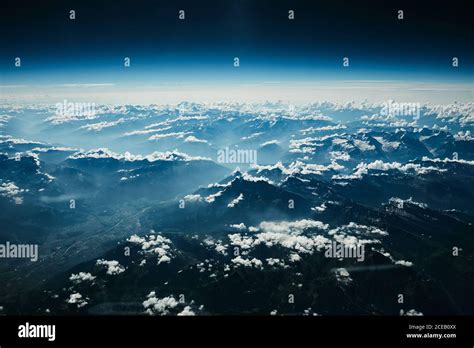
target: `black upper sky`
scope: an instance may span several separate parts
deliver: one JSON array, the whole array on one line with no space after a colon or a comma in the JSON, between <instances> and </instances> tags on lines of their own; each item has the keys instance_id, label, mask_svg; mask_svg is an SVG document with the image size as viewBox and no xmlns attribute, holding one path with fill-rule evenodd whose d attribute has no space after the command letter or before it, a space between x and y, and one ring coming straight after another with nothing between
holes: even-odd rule
<instances>
[{"instance_id":1,"label":"black upper sky","mask_svg":"<svg viewBox=\"0 0 474 348\"><path fill-rule=\"evenodd\" d=\"M1 4L0 21L1 33L0 70L8 77L14 74L13 57L22 57L26 69L45 72L59 67L72 70L108 68L120 64L124 56L133 57L135 62L145 67L163 66L185 69L189 66L226 65L236 55L260 67L305 68L316 66L329 69L339 68L342 57L350 57L354 65L365 69L408 73L424 70L439 74L449 73L451 57L459 57L461 76L472 77L474 53L474 22L468 0L432 1L387 1L365 0L361 1L243 0L163 1L141 0L81 1L55 0L41 1L3 0ZM186 20L180 21L177 15L180 9L186 10ZM76 10L76 20L69 20L69 9ZM295 21L288 20L289 9L295 10ZM398 9L404 10L404 21L397 20Z\"/></svg>"}]
</instances>

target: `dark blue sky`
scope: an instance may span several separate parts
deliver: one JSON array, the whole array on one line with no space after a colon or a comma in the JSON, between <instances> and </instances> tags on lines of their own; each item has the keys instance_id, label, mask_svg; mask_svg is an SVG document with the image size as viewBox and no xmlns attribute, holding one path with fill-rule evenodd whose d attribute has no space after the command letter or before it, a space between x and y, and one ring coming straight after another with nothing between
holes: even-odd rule
<instances>
[{"instance_id":1,"label":"dark blue sky","mask_svg":"<svg viewBox=\"0 0 474 348\"><path fill-rule=\"evenodd\" d=\"M324 1L272 0L132 1L113 0L109 1L18 1L2 0L0 13L1 42L0 61L0 84L23 83L67 83L100 82L153 83L157 81L296 80L329 79L382 79L473 80L474 62L474 27L468 1L453 0L449 1ZM123 69L123 57L132 58L132 68ZM460 57L460 68L451 68L452 56ZM14 57L22 57L22 69L13 68ZM186 20L180 21L177 17L179 8L186 10ZM342 57L350 57L350 69L342 68ZM233 56L241 59L240 69L233 69ZM400 22L397 18L397 9L404 9L405 19ZM76 21L69 20L69 9L76 9ZM295 10L295 21L289 21L287 17L290 9Z\"/></svg>"}]
</instances>

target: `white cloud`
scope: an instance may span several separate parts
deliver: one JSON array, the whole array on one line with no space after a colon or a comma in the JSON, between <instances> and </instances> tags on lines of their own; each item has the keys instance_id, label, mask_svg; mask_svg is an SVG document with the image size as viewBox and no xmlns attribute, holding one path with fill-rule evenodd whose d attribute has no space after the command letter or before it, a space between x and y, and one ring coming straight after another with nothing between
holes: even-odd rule
<instances>
[{"instance_id":1,"label":"white cloud","mask_svg":"<svg viewBox=\"0 0 474 348\"><path fill-rule=\"evenodd\" d=\"M231 262L238 266L241 265L247 267L263 268L263 264L262 261L255 258L249 259L245 259L240 256L237 256L231 260Z\"/></svg>"},{"instance_id":2,"label":"white cloud","mask_svg":"<svg viewBox=\"0 0 474 348\"><path fill-rule=\"evenodd\" d=\"M254 234L248 236L237 233L228 235L231 245L237 246L244 250L249 250L258 245L262 244L268 247L278 246L302 253L311 253L316 250L320 250L331 241L322 235L309 235L311 236L299 235L305 230L310 228L327 231L328 225L319 221L309 220L301 220L293 222L263 222L259 224L258 228L253 228Z\"/></svg>"},{"instance_id":3,"label":"white cloud","mask_svg":"<svg viewBox=\"0 0 474 348\"><path fill-rule=\"evenodd\" d=\"M322 235L302 236L304 235L293 235L284 233L272 232L264 232L257 235L253 245L265 244L268 247L270 247L278 245L282 247L304 253L311 253L316 250L320 250L331 241Z\"/></svg>"},{"instance_id":4,"label":"white cloud","mask_svg":"<svg viewBox=\"0 0 474 348\"><path fill-rule=\"evenodd\" d=\"M382 137L372 137L378 142L382 145L382 149L385 151L391 151L396 149L400 146L400 142L396 141L390 141L386 140Z\"/></svg>"},{"instance_id":5,"label":"white cloud","mask_svg":"<svg viewBox=\"0 0 474 348\"><path fill-rule=\"evenodd\" d=\"M231 224L230 227L235 229L243 231L247 229L246 225L244 223L241 223L237 224Z\"/></svg>"},{"instance_id":6,"label":"white cloud","mask_svg":"<svg viewBox=\"0 0 474 348\"><path fill-rule=\"evenodd\" d=\"M301 256L299 254L295 253L291 253L289 257L289 261L292 262L297 262L301 260Z\"/></svg>"},{"instance_id":7,"label":"white cloud","mask_svg":"<svg viewBox=\"0 0 474 348\"><path fill-rule=\"evenodd\" d=\"M21 189L12 182L5 182L0 184L0 196L9 198L16 204L22 204L23 202L23 198L19 196L19 194L25 192L23 189Z\"/></svg>"},{"instance_id":8,"label":"white cloud","mask_svg":"<svg viewBox=\"0 0 474 348\"><path fill-rule=\"evenodd\" d=\"M461 131L454 135L455 141L474 141L474 137L471 135L471 131L468 130L464 132Z\"/></svg>"},{"instance_id":9,"label":"white cloud","mask_svg":"<svg viewBox=\"0 0 474 348\"><path fill-rule=\"evenodd\" d=\"M232 200L227 206L227 207L231 208L235 207L238 203L244 199L244 195L241 193L238 197Z\"/></svg>"},{"instance_id":10,"label":"white cloud","mask_svg":"<svg viewBox=\"0 0 474 348\"><path fill-rule=\"evenodd\" d=\"M283 259L275 258L267 258L266 260L268 265L273 266L277 266L284 267L285 265L284 261Z\"/></svg>"},{"instance_id":11,"label":"white cloud","mask_svg":"<svg viewBox=\"0 0 474 348\"><path fill-rule=\"evenodd\" d=\"M458 160L454 159L446 158L445 159L435 158L432 159L425 156L423 158L422 156L422 161L426 162L443 163L460 163L470 165L474 165L474 160L470 161L469 160L457 159Z\"/></svg>"},{"instance_id":12,"label":"white cloud","mask_svg":"<svg viewBox=\"0 0 474 348\"><path fill-rule=\"evenodd\" d=\"M249 249L253 247L254 242L254 238L250 236L249 237L236 233L238 234L229 234L228 237L230 240L232 245L238 246L242 249Z\"/></svg>"},{"instance_id":13,"label":"white cloud","mask_svg":"<svg viewBox=\"0 0 474 348\"><path fill-rule=\"evenodd\" d=\"M213 240L210 236L203 241L203 242L206 246L213 247L216 252L221 254L223 255L227 255L227 249L228 245L224 244L223 243L221 240Z\"/></svg>"},{"instance_id":14,"label":"white cloud","mask_svg":"<svg viewBox=\"0 0 474 348\"><path fill-rule=\"evenodd\" d=\"M77 274L71 274L71 277L70 275L69 280L76 284L78 284L87 281L93 282L93 280L97 277L93 276L91 275L93 274L86 272L80 272Z\"/></svg>"},{"instance_id":15,"label":"white cloud","mask_svg":"<svg viewBox=\"0 0 474 348\"><path fill-rule=\"evenodd\" d=\"M105 128L107 128L115 126L126 121L125 120L124 118L121 118L115 121L104 121L96 123L88 124L85 125L80 127L80 129L85 129L88 131L93 131L98 132Z\"/></svg>"},{"instance_id":16,"label":"white cloud","mask_svg":"<svg viewBox=\"0 0 474 348\"><path fill-rule=\"evenodd\" d=\"M84 306L88 304L88 302L83 297L80 293L74 293L70 294L69 298L67 301L67 303L72 304L76 304L78 308L84 307Z\"/></svg>"},{"instance_id":17,"label":"white cloud","mask_svg":"<svg viewBox=\"0 0 474 348\"><path fill-rule=\"evenodd\" d=\"M370 144L366 141L357 139L353 139L354 143L361 151L371 151L375 150L375 146Z\"/></svg>"},{"instance_id":18,"label":"white cloud","mask_svg":"<svg viewBox=\"0 0 474 348\"><path fill-rule=\"evenodd\" d=\"M109 260L98 259L96 263L97 266L103 266L107 267L107 272L105 272L109 275L117 275L124 272L125 268L121 265L120 265L118 261L114 260L108 261Z\"/></svg>"},{"instance_id":19,"label":"white cloud","mask_svg":"<svg viewBox=\"0 0 474 348\"><path fill-rule=\"evenodd\" d=\"M162 298L157 298L155 292L153 291L147 295L147 299L143 302L143 306L148 314L153 315L151 314L165 315L169 314L171 309L173 309L177 307L179 303L172 295Z\"/></svg>"},{"instance_id":20,"label":"white cloud","mask_svg":"<svg viewBox=\"0 0 474 348\"><path fill-rule=\"evenodd\" d=\"M336 160L349 161L351 157L350 156L347 152L339 151L333 151L329 152L330 155L332 160Z\"/></svg>"},{"instance_id":21,"label":"white cloud","mask_svg":"<svg viewBox=\"0 0 474 348\"><path fill-rule=\"evenodd\" d=\"M425 203L417 202L412 199L412 197L411 197L408 199L404 200L397 197L393 197L389 199L389 203L394 204L401 208L405 203L409 203L410 204L415 205L421 208L425 209L429 206Z\"/></svg>"},{"instance_id":22,"label":"white cloud","mask_svg":"<svg viewBox=\"0 0 474 348\"><path fill-rule=\"evenodd\" d=\"M388 235L388 233L376 227L357 224L353 222L330 230L328 233L329 236L332 236L335 242L349 247L354 248L367 244L380 244L381 242L379 239L373 238L374 235L379 237L384 237ZM372 237L368 239L364 239L364 237Z\"/></svg>"},{"instance_id":23,"label":"white cloud","mask_svg":"<svg viewBox=\"0 0 474 348\"><path fill-rule=\"evenodd\" d=\"M318 132L335 130L344 129L348 128L344 125L342 124L338 124L336 125L330 125L319 127L310 127L299 131L304 134Z\"/></svg>"},{"instance_id":24,"label":"white cloud","mask_svg":"<svg viewBox=\"0 0 474 348\"><path fill-rule=\"evenodd\" d=\"M319 212L321 212L325 211L327 207L326 207L325 203L323 203L319 206L317 206L313 208L311 208L311 210Z\"/></svg>"},{"instance_id":25,"label":"white cloud","mask_svg":"<svg viewBox=\"0 0 474 348\"><path fill-rule=\"evenodd\" d=\"M193 143L208 143L208 141L204 139L199 139L192 135L188 136L184 141L184 142Z\"/></svg>"},{"instance_id":26,"label":"white cloud","mask_svg":"<svg viewBox=\"0 0 474 348\"><path fill-rule=\"evenodd\" d=\"M251 167L259 173L265 170L269 170L269 171L277 169L281 171L285 175L291 176L296 174L309 175L313 174L316 175L322 175L324 172L333 170L336 171L344 169L344 166L340 165L334 160L332 160L331 164L327 165L315 164L311 164L305 163L301 161L295 161L291 163L286 168L280 161L273 165L269 165L265 166L261 165L254 165Z\"/></svg>"},{"instance_id":27,"label":"white cloud","mask_svg":"<svg viewBox=\"0 0 474 348\"><path fill-rule=\"evenodd\" d=\"M148 140L158 140L163 138L174 137L179 139L184 137L185 135L193 133L191 132L170 132L172 133L157 134L153 135L148 138Z\"/></svg>"},{"instance_id":28,"label":"white cloud","mask_svg":"<svg viewBox=\"0 0 474 348\"><path fill-rule=\"evenodd\" d=\"M329 226L319 221L308 219L304 219L291 222L286 221L276 222L269 222L265 221L260 223L258 227L260 231L267 232L277 233L296 234L301 234L304 230L309 228L323 230L327 230Z\"/></svg>"},{"instance_id":29,"label":"white cloud","mask_svg":"<svg viewBox=\"0 0 474 348\"><path fill-rule=\"evenodd\" d=\"M400 265L404 266L409 267L413 266L413 263L409 261L401 260L397 261L394 263Z\"/></svg>"},{"instance_id":30,"label":"white cloud","mask_svg":"<svg viewBox=\"0 0 474 348\"><path fill-rule=\"evenodd\" d=\"M14 138L8 135L6 136L0 136L0 139L3 138L5 140L0 140L0 142L1 143L6 143L16 145L37 144L41 145L45 145L47 144L38 141L34 141L28 140L21 138Z\"/></svg>"},{"instance_id":31,"label":"white cloud","mask_svg":"<svg viewBox=\"0 0 474 348\"><path fill-rule=\"evenodd\" d=\"M416 309L411 309L406 312L402 309L400 311L400 315L403 316L423 316L423 313L415 310Z\"/></svg>"},{"instance_id":32,"label":"white cloud","mask_svg":"<svg viewBox=\"0 0 474 348\"><path fill-rule=\"evenodd\" d=\"M221 196L222 195L224 191L219 191L217 192L206 197L205 196L205 201L208 203L213 203L217 197Z\"/></svg>"},{"instance_id":33,"label":"white cloud","mask_svg":"<svg viewBox=\"0 0 474 348\"><path fill-rule=\"evenodd\" d=\"M181 312L176 315L181 316L195 316L195 312L193 311L192 310L190 306L186 306Z\"/></svg>"},{"instance_id":34,"label":"white cloud","mask_svg":"<svg viewBox=\"0 0 474 348\"><path fill-rule=\"evenodd\" d=\"M240 139L242 140L249 140L257 137L264 134L263 132L256 132L258 133L254 133L248 136L245 136Z\"/></svg>"},{"instance_id":35,"label":"white cloud","mask_svg":"<svg viewBox=\"0 0 474 348\"><path fill-rule=\"evenodd\" d=\"M143 237L139 237L138 235L133 235L126 240L129 242L141 246L141 250L140 252L147 256L157 256L157 264L166 263L170 263L174 256L173 251L171 247L172 243L170 239L160 235L151 234Z\"/></svg>"},{"instance_id":36,"label":"white cloud","mask_svg":"<svg viewBox=\"0 0 474 348\"><path fill-rule=\"evenodd\" d=\"M129 132L124 133L124 136L143 135L149 134L151 133L155 133L167 130L173 128L170 126L166 127L157 129L153 129L137 130Z\"/></svg>"},{"instance_id":37,"label":"white cloud","mask_svg":"<svg viewBox=\"0 0 474 348\"><path fill-rule=\"evenodd\" d=\"M337 268L339 269L335 269L335 273L336 279L340 282L344 284L348 284L353 281L352 280L348 271L344 268Z\"/></svg>"},{"instance_id":38,"label":"white cloud","mask_svg":"<svg viewBox=\"0 0 474 348\"><path fill-rule=\"evenodd\" d=\"M352 234L368 236L373 235L387 236L388 234L387 232L376 227L372 226L368 226L360 224L358 224L354 222L350 222L349 224L343 226L337 227L337 228L330 231L329 234L334 234L341 233L345 234L349 233Z\"/></svg>"},{"instance_id":39,"label":"white cloud","mask_svg":"<svg viewBox=\"0 0 474 348\"><path fill-rule=\"evenodd\" d=\"M203 197L198 194L192 194L184 196L183 200L190 202L198 202L203 200Z\"/></svg>"},{"instance_id":40,"label":"white cloud","mask_svg":"<svg viewBox=\"0 0 474 348\"><path fill-rule=\"evenodd\" d=\"M356 179L361 179L363 175L368 175L370 170L377 170L382 171L397 170L403 172L409 172L411 171L417 174L425 174L432 171L446 172L446 169L442 169L432 166L425 167L419 164L414 163L410 163L404 164L397 162L388 163L381 160L376 160L376 161L369 163L362 162L358 164L354 171L352 175L333 175L332 179L343 179L347 180Z\"/></svg>"},{"instance_id":41,"label":"white cloud","mask_svg":"<svg viewBox=\"0 0 474 348\"><path fill-rule=\"evenodd\" d=\"M272 140L265 142L259 145L262 147L269 145L275 144L276 145L280 144L281 143L277 140Z\"/></svg>"},{"instance_id":42,"label":"white cloud","mask_svg":"<svg viewBox=\"0 0 474 348\"><path fill-rule=\"evenodd\" d=\"M130 161L144 161L146 160L150 162L161 161L181 161L204 160L210 160L209 158L199 157L192 157L185 153L182 153L176 150L163 152L154 152L144 156L140 155L134 155L128 152L128 151L123 154L116 153L112 151L107 148L100 148L87 151L80 151L75 153L68 157L70 159L97 158L95 159L104 158L112 158L117 160Z\"/></svg>"}]
</instances>

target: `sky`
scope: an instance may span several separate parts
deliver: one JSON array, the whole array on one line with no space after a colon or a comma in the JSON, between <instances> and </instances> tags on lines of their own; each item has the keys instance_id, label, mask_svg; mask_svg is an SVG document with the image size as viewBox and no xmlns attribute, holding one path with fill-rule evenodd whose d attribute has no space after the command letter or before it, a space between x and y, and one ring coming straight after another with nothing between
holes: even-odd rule
<instances>
[{"instance_id":1,"label":"sky","mask_svg":"<svg viewBox=\"0 0 474 348\"><path fill-rule=\"evenodd\" d=\"M170 93L177 88L207 89L210 94L213 89L261 85L270 96L278 83L283 95L285 86L311 83L318 84L329 82L345 86L346 81L385 81L385 88L393 82L425 83L439 90L458 83L467 86L467 99L473 96L467 84L474 83L474 28L467 1L383 1L370 0L350 1L252 0L150 1L142 0L86 1L53 0L45 2L17 0L2 0L0 12L1 49L0 54L0 92L4 97L19 94L58 93L57 89L71 91L74 86L99 88L98 92L105 93L146 90L165 90ZM288 10L295 10L295 20L288 20ZM452 68L452 57L459 58L459 67ZM14 66L15 56L23 60L20 68ZM130 57L131 67L124 67L124 57ZM177 12L185 10L185 20L179 20ZM70 9L75 10L76 19L69 20ZM399 9L404 11L404 20L397 19ZM343 57L349 58L349 67L343 67ZM239 57L240 67L234 67L234 57ZM74 91L84 93L84 87Z\"/></svg>"}]
</instances>

